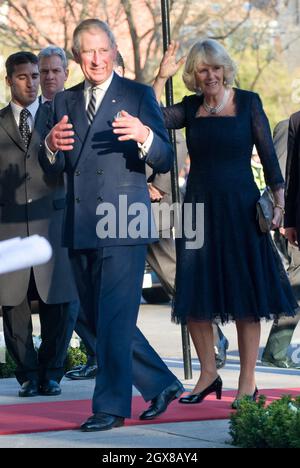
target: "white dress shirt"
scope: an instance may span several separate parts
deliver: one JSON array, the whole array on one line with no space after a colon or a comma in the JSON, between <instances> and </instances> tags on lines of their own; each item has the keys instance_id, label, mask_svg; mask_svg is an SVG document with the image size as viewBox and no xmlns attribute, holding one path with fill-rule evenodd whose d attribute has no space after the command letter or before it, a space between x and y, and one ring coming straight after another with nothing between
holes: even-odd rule
<instances>
[{"instance_id":1,"label":"white dress shirt","mask_svg":"<svg viewBox=\"0 0 300 468\"><path fill-rule=\"evenodd\" d=\"M104 82L96 86L94 86L86 80L85 80L84 85L84 89L85 107L87 111L87 109L91 98L92 90L95 89L96 91L96 103L95 110L96 114L104 97L106 92L108 89L112 81L114 74L113 72L110 77Z\"/></svg>"},{"instance_id":2,"label":"white dress shirt","mask_svg":"<svg viewBox=\"0 0 300 468\"><path fill-rule=\"evenodd\" d=\"M34 127L35 119L38 110L39 104L39 99L37 98L33 103L26 107L26 108L30 113L27 120L31 133ZM20 117L21 111L25 108L11 101L10 104L17 126L19 127L20 119Z\"/></svg>"}]
</instances>

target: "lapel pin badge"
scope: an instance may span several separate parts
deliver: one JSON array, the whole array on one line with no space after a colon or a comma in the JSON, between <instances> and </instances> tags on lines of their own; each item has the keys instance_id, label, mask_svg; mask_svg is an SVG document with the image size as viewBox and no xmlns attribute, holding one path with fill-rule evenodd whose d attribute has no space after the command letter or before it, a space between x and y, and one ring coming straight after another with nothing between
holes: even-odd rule
<instances>
[{"instance_id":1,"label":"lapel pin badge","mask_svg":"<svg viewBox=\"0 0 300 468\"><path fill-rule=\"evenodd\" d=\"M114 99L113 98L112 103L116 103L116 100Z\"/></svg>"}]
</instances>

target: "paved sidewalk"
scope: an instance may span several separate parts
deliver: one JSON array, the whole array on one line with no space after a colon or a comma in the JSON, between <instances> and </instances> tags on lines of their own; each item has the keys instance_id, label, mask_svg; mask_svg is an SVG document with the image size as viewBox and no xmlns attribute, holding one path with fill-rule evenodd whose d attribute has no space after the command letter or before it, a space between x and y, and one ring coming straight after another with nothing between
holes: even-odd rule
<instances>
[{"instance_id":1,"label":"paved sidewalk","mask_svg":"<svg viewBox=\"0 0 300 468\"><path fill-rule=\"evenodd\" d=\"M27 447L106 448L196 448L229 447L228 421L207 421L199 422L156 424L144 426L134 426L116 429L107 432L86 434L79 431L65 431L8 436L0 436L0 448L9 447ZM193 379L189 381L184 380L184 376L181 351L181 342L180 327L170 323L170 306L159 306L143 305L140 312L139 325L151 343L165 360L174 373L181 379L187 390L193 389L199 375L199 366L193 349L193 366L194 372ZM28 400L18 398L18 385L15 379L0 380L0 412L1 405L32 403L43 401L54 401L90 399L92 394L94 381L73 382L66 379L62 380L62 388L63 392L61 396L52 398L38 397ZM258 361L257 372L257 383L259 388L291 388L300 386L300 371L291 371L283 369L267 368L261 366ZM230 343L227 366L219 372L224 382L224 390L235 389L237 385L239 366L235 327L232 323L223 328ZM262 323L262 349L267 339L271 323ZM300 326L295 333L292 351L300 346ZM38 334L38 320L35 316L35 327Z\"/></svg>"}]
</instances>

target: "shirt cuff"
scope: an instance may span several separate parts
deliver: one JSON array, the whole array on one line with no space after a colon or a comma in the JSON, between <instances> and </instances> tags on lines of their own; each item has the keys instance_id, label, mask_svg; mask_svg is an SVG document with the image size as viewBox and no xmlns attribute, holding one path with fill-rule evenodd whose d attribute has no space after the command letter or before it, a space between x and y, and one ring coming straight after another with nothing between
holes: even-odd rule
<instances>
[{"instance_id":1,"label":"shirt cuff","mask_svg":"<svg viewBox=\"0 0 300 468\"><path fill-rule=\"evenodd\" d=\"M56 160L56 158L58 151L57 151L53 153L49 148L47 144L46 138L45 140L45 145L46 151L46 155L51 165L55 164Z\"/></svg>"},{"instance_id":2,"label":"shirt cuff","mask_svg":"<svg viewBox=\"0 0 300 468\"><path fill-rule=\"evenodd\" d=\"M149 151L153 141L154 137L153 131L148 127L145 127L149 129L149 134L145 142L142 144L138 142L137 144L139 149L139 157L141 160L145 159Z\"/></svg>"}]
</instances>

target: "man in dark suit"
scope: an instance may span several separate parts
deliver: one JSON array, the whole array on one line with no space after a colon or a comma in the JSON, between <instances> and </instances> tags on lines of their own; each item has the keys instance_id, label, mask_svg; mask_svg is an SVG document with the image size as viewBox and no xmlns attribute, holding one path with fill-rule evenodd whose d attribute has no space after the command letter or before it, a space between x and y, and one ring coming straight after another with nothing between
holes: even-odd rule
<instances>
[{"instance_id":1,"label":"man in dark suit","mask_svg":"<svg viewBox=\"0 0 300 468\"><path fill-rule=\"evenodd\" d=\"M115 40L106 23L93 19L84 21L74 30L73 43L73 53L85 76L85 82L58 94L55 99L54 127L46 139L46 149L41 149L40 162L47 173L67 172L68 188L63 241L68 248L76 278L81 304L84 309L90 312L90 322L96 334L98 370L93 400L93 416L82 425L82 431L101 431L124 425L124 417L130 417L131 409L132 383L138 388L146 401L151 400L151 417L163 413L171 401L183 392L183 387L154 351L136 326L147 247L157 237L151 228L152 223L150 203L145 174L145 162L159 172L166 172L171 168L173 154L163 122L161 113L151 88L119 77L112 71L117 50ZM132 356L138 363L132 376Z\"/></svg>"},{"instance_id":2,"label":"man in dark suit","mask_svg":"<svg viewBox=\"0 0 300 468\"><path fill-rule=\"evenodd\" d=\"M19 393L20 397L29 397L39 395L58 395L61 391L59 384L64 372L64 362L70 337L67 332L67 327L70 302L76 299L77 294L67 250L61 247L63 209L65 204L65 195L63 178L57 175L45 176L38 162L38 150L49 129L47 125L51 114L51 109L39 105L37 97L39 83L38 58L29 52L19 52L10 56L6 61L7 83L11 92L11 103L0 111L0 238L2 240L18 236L25 237L34 234L39 234L49 240L53 250L53 257L47 264L0 276L0 302L2 306L4 331L7 349L17 364L16 377L22 387ZM40 317L42 342L38 352L35 351L32 336L31 305L32 300L38 300Z\"/></svg>"},{"instance_id":3,"label":"man in dark suit","mask_svg":"<svg viewBox=\"0 0 300 468\"><path fill-rule=\"evenodd\" d=\"M300 253L294 237L296 233L295 227L296 214L299 209L297 198L297 187L299 175L297 171L299 148L299 132L300 114L299 112L291 116L290 120L285 120L278 123L274 130L273 139L282 174L286 174L286 206L285 225L286 229L282 228L274 232L274 241L286 266L288 275L296 298L299 304L300 298ZM267 343L262 355L262 363L265 365L284 368L300 368L300 363L295 362L288 357L288 349L291 342L294 331L299 321L300 315L298 314L292 318L283 318L273 323ZM288 244L286 238L290 241Z\"/></svg>"}]
</instances>

